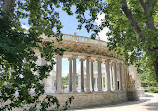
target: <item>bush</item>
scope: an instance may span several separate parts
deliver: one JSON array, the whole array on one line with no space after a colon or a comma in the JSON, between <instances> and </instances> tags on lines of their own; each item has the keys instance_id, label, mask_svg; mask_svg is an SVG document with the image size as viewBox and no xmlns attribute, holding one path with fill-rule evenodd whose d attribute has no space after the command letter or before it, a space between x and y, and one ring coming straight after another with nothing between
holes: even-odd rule
<instances>
[{"instance_id":1,"label":"bush","mask_svg":"<svg viewBox=\"0 0 158 111\"><path fill-rule=\"evenodd\" d=\"M150 87L149 86L148 91L151 92L155 91L156 88L154 87Z\"/></svg>"},{"instance_id":2,"label":"bush","mask_svg":"<svg viewBox=\"0 0 158 111\"><path fill-rule=\"evenodd\" d=\"M148 92L150 91L146 89L145 91L144 89L144 92Z\"/></svg>"},{"instance_id":3,"label":"bush","mask_svg":"<svg viewBox=\"0 0 158 111\"><path fill-rule=\"evenodd\" d=\"M156 93L158 93L158 88L156 87L149 87L149 88L145 90L145 92Z\"/></svg>"},{"instance_id":4,"label":"bush","mask_svg":"<svg viewBox=\"0 0 158 111\"><path fill-rule=\"evenodd\" d=\"M158 93L158 89L153 92L154 93Z\"/></svg>"}]
</instances>

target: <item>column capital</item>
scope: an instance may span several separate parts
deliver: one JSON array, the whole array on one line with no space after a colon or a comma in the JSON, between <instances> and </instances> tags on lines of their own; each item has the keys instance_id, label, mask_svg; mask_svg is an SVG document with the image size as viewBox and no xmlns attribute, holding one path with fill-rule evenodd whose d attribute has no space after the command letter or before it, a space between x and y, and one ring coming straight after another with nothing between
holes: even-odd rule
<instances>
[{"instance_id":1,"label":"column capital","mask_svg":"<svg viewBox=\"0 0 158 111\"><path fill-rule=\"evenodd\" d=\"M84 58L80 58L79 61L84 61L85 59Z\"/></svg>"},{"instance_id":2,"label":"column capital","mask_svg":"<svg viewBox=\"0 0 158 111\"><path fill-rule=\"evenodd\" d=\"M62 55L56 55L55 58L57 59L63 57Z\"/></svg>"},{"instance_id":3,"label":"column capital","mask_svg":"<svg viewBox=\"0 0 158 111\"><path fill-rule=\"evenodd\" d=\"M124 64L121 62L116 63L119 65L120 65Z\"/></svg>"},{"instance_id":4,"label":"column capital","mask_svg":"<svg viewBox=\"0 0 158 111\"><path fill-rule=\"evenodd\" d=\"M112 65L117 64L117 61L115 60L111 60L110 63Z\"/></svg>"},{"instance_id":5,"label":"column capital","mask_svg":"<svg viewBox=\"0 0 158 111\"><path fill-rule=\"evenodd\" d=\"M90 62L92 63L96 60L91 59L90 58Z\"/></svg>"},{"instance_id":6,"label":"column capital","mask_svg":"<svg viewBox=\"0 0 158 111\"><path fill-rule=\"evenodd\" d=\"M102 59L100 58L95 59L100 62L102 62Z\"/></svg>"},{"instance_id":7,"label":"column capital","mask_svg":"<svg viewBox=\"0 0 158 111\"><path fill-rule=\"evenodd\" d=\"M75 55L72 55L72 58L77 58L79 56Z\"/></svg>"},{"instance_id":8,"label":"column capital","mask_svg":"<svg viewBox=\"0 0 158 111\"><path fill-rule=\"evenodd\" d=\"M105 65L108 61L110 64L111 60L109 59L105 59L104 62Z\"/></svg>"},{"instance_id":9,"label":"column capital","mask_svg":"<svg viewBox=\"0 0 158 111\"><path fill-rule=\"evenodd\" d=\"M86 56L85 59L91 59L91 57L90 56Z\"/></svg>"},{"instance_id":10,"label":"column capital","mask_svg":"<svg viewBox=\"0 0 158 111\"><path fill-rule=\"evenodd\" d=\"M69 61L74 59L72 58L74 57L69 57L68 59Z\"/></svg>"}]
</instances>

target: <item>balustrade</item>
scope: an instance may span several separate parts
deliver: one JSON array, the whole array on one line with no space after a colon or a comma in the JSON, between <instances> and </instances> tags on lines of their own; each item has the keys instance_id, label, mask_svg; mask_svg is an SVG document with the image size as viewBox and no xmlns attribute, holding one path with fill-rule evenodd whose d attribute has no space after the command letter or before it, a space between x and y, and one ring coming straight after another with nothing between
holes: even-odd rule
<instances>
[{"instance_id":1,"label":"balustrade","mask_svg":"<svg viewBox=\"0 0 158 111\"><path fill-rule=\"evenodd\" d=\"M68 41L81 42L86 43L95 44L106 47L107 46L107 42L100 40L95 39L94 41L93 39L86 37L80 36L67 34L63 34L63 38L62 36L63 40L64 41Z\"/></svg>"}]
</instances>

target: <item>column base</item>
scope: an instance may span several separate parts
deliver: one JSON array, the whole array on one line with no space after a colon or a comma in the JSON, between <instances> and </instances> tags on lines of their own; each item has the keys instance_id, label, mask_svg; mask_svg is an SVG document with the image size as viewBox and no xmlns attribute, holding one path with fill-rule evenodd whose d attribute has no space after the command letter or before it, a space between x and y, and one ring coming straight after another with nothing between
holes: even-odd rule
<instances>
[{"instance_id":1,"label":"column base","mask_svg":"<svg viewBox=\"0 0 158 111\"><path fill-rule=\"evenodd\" d=\"M57 91L54 93L61 94L62 94L62 91Z\"/></svg>"},{"instance_id":2,"label":"column base","mask_svg":"<svg viewBox=\"0 0 158 111\"><path fill-rule=\"evenodd\" d=\"M115 90L111 92L117 93L120 92L119 90Z\"/></svg>"},{"instance_id":3,"label":"column base","mask_svg":"<svg viewBox=\"0 0 158 111\"><path fill-rule=\"evenodd\" d=\"M104 92L110 93L113 91L110 90L108 90Z\"/></svg>"},{"instance_id":4,"label":"column base","mask_svg":"<svg viewBox=\"0 0 158 111\"><path fill-rule=\"evenodd\" d=\"M71 93L78 93L78 91L74 91Z\"/></svg>"},{"instance_id":5,"label":"column base","mask_svg":"<svg viewBox=\"0 0 158 111\"><path fill-rule=\"evenodd\" d=\"M105 92L103 90L99 90L96 92L100 93Z\"/></svg>"},{"instance_id":6,"label":"column base","mask_svg":"<svg viewBox=\"0 0 158 111\"><path fill-rule=\"evenodd\" d=\"M90 91L85 91L85 93L93 93Z\"/></svg>"},{"instance_id":7,"label":"column base","mask_svg":"<svg viewBox=\"0 0 158 111\"><path fill-rule=\"evenodd\" d=\"M117 90L120 92L125 92L127 91L121 90Z\"/></svg>"}]
</instances>

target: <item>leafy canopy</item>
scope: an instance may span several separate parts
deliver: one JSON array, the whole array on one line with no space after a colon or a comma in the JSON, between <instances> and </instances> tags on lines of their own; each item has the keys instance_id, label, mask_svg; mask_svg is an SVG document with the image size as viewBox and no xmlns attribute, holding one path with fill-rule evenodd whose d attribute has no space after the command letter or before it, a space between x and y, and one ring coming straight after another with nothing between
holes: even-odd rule
<instances>
[{"instance_id":1,"label":"leafy canopy","mask_svg":"<svg viewBox=\"0 0 158 111\"><path fill-rule=\"evenodd\" d=\"M37 110L36 104L40 104L41 107L39 109L43 111L47 109L50 105L56 103L57 107L59 107L58 99L52 96L47 96L44 100L40 100L39 97L44 94L44 87L41 81L45 78L48 77L49 73L52 69L55 62L52 58L55 54L63 55L62 54L64 50L59 48L54 48L52 45L53 41L49 42L42 41L42 38L38 37L43 33L48 36L52 35L56 36L60 42L61 38L60 30L62 27L60 21L58 20L59 16L56 10L55 12L53 6L57 7L54 3L46 0L42 1L36 0L27 0L23 1L15 0L6 0L2 1L2 0L0 2L0 43L0 99L1 103L4 103L0 108L1 111L6 110L6 109L11 110L16 107L20 107L26 104L32 104L28 109L32 110ZM20 19L25 19L27 18L30 26L31 26L27 32L21 26ZM37 64L37 59L43 58L47 61L49 61L50 65L46 64L43 65ZM40 50L40 58L37 57L35 50ZM33 89L35 93L30 95L30 89ZM57 34L52 31L55 27Z\"/></svg>"}]
</instances>

